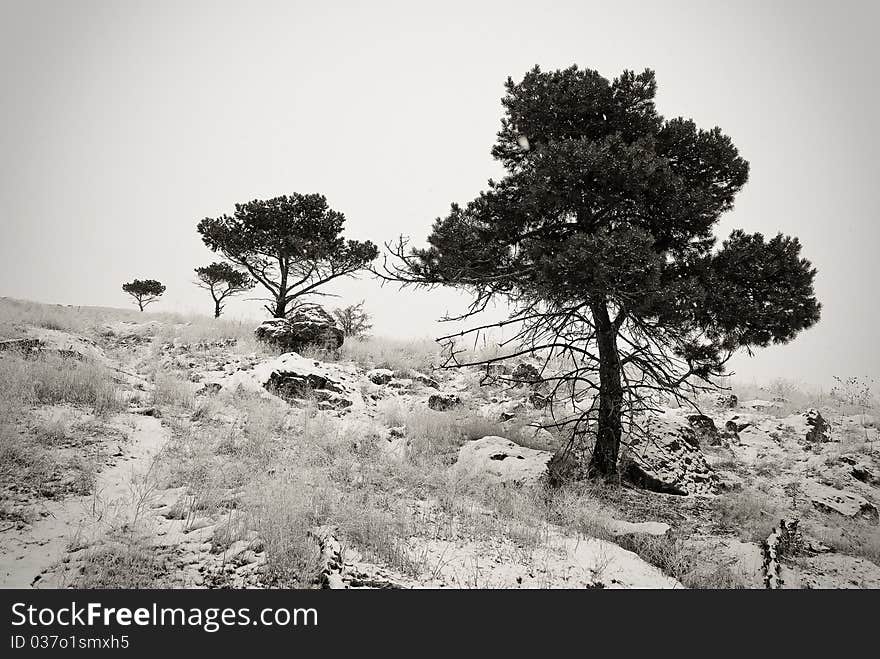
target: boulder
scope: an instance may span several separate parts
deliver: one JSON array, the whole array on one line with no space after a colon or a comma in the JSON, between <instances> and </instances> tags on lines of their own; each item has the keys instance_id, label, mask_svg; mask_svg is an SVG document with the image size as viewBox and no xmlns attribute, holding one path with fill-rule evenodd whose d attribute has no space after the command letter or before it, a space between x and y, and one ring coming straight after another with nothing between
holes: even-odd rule
<instances>
[{"instance_id":1,"label":"boulder","mask_svg":"<svg viewBox=\"0 0 880 659\"><path fill-rule=\"evenodd\" d=\"M258 339L276 346L284 351L297 352L309 346L314 346L330 349L337 349L343 344L344 334L332 316L318 304L308 303L299 306L286 318L275 318L264 321L256 328L255 333Z\"/></svg>"},{"instance_id":2,"label":"boulder","mask_svg":"<svg viewBox=\"0 0 880 659\"><path fill-rule=\"evenodd\" d=\"M804 494L809 498L816 509L829 513L836 513L850 518L863 517L876 525L880 519L880 515L876 506L863 497L857 494L840 490L817 482L806 482L801 488Z\"/></svg>"},{"instance_id":3,"label":"boulder","mask_svg":"<svg viewBox=\"0 0 880 659\"><path fill-rule=\"evenodd\" d=\"M496 436L488 436L467 443L460 448L457 463L462 468L471 473L477 474L493 482L510 483L521 485L536 484L547 471L547 464L552 454L548 452L524 447L504 438Z\"/></svg>"},{"instance_id":4,"label":"boulder","mask_svg":"<svg viewBox=\"0 0 880 659\"><path fill-rule=\"evenodd\" d=\"M262 388L292 404L302 403L304 399L314 398L321 409L340 410L352 408L360 408L364 405L356 375L337 364L321 362L303 357L295 353L288 353L262 363L249 370L240 370L220 380L220 385L233 390L239 386L258 391Z\"/></svg>"},{"instance_id":5,"label":"boulder","mask_svg":"<svg viewBox=\"0 0 880 659\"><path fill-rule=\"evenodd\" d=\"M832 441L830 434L830 426L818 410L811 408L799 414L792 415L784 420L785 424L794 428L795 432L801 437L809 442L828 442Z\"/></svg>"},{"instance_id":6,"label":"boulder","mask_svg":"<svg viewBox=\"0 0 880 659\"><path fill-rule=\"evenodd\" d=\"M692 414L687 416L688 423L694 431L698 447L703 441L712 446L720 445L720 440L719 433L712 418L702 414Z\"/></svg>"},{"instance_id":7,"label":"boulder","mask_svg":"<svg viewBox=\"0 0 880 659\"><path fill-rule=\"evenodd\" d=\"M880 478L871 465L864 461L860 461L852 465L850 472L853 478L869 485L880 485Z\"/></svg>"},{"instance_id":8,"label":"boulder","mask_svg":"<svg viewBox=\"0 0 880 659\"><path fill-rule=\"evenodd\" d=\"M393 379L394 373L389 369L377 368L379 369L373 369L367 372L366 376L373 384L380 385L386 385Z\"/></svg>"},{"instance_id":9,"label":"boulder","mask_svg":"<svg viewBox=\"0 0 880 659\"><path fill-rule=\"evenodd\" d=\"M435 389L439 390L440 386L437 380L429 376L424 374L417 371L411 371L409 377L413 380L421 384L426 387Z\"/></svg>"},{"instance_id":10,"label":"boulder","mask_svg":"<svg viewBox=\"0 0 880 659\"><path fill-rule=\"evenodd\" d=\"M437 393L430 396L428 400L428 407L433 410L438 411L446 411L460 405L461 403L459 396L453 393Z\"/></svg>"},{"instance_id":11,"label":"boulder","mask_svg":"<svg viewBox=\"0 0 880 659\"><path fill-rule=\"evenodd\" d=\"M541 380L541 375L536 367L528 363L522 362L514 369L511 375L511 379L518 383L535 384Z\"/></svg>"},{"instance_id":12,"label":"boulder","mask_svg":"<svg viewBox=\"0 0 880 659\"><path fill-rule=\"evenodd\" d=\"M610 519L604 522L604 525L611 535L615 536L632 535L640 535L665 536L671 529L670 525L663 522L653 521L636 522L636 523L623 520Z\"/></svg>"},{"instance_id":13,"label":"boulder","mask_svg":"<svg viewBox=\"0 0 880 659\"><path fill-rule=\"evenodd\" d=\"M724 393L722 394L718 394L715 398L715 402L718 407L732 409L737 407L738 403L738 399L736 395L731 393Z\"/></svg>"},{"instance_id":14,"label":"boulder","mask_svg":"<svg viewBox=\"0 0 880 659\"><path fill-rule=\"evenodd\" d=\"M12 339L0 341L0 352L9 351L16 351L26 353L39 351L42 346L42 342L38 339L31 339L26 338L22 339Z\"/></svg>"},{"instance_id":15,"label":"boulder","mask_svg":"<svg viewBox=\"0 0 880 659\"><path fill-rule=\"evenodd\" d=\"M720 488L720 479L708 464L698 447L694 431L687 422L672 415L650 417L643 423L644 437L629 437L629 446L621 457L621 473L635 484L648 490L681 495L693 494L708 495L717 493Z\"/></svg>"}]
</instances>

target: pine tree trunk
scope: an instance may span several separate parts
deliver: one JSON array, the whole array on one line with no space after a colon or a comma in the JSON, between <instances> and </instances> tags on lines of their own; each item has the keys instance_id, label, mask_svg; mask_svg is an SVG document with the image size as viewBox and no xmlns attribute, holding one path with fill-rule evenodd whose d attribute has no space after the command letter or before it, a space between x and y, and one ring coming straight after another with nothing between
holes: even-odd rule
<instances>
[{"instance_id":1,"label":"pine tree trunk","mask_svg":"<svg viewBox=\"0 0 880 659\"><path fill-rule=\"evenodd\" d=\"M596 442L588 471L590 475L611 476L617 474L617 462L622 431L621 414L623 398L620 361L616 343L616 330L609 318L607 309L604 302L593 306L593 314L596 324L600 364L599 371L600 388L599 393L600 400Z\"/></svg>"},{"instance_id":2,"label":"pine tree trunk","mask_svg":"<svg viewBox=\"0 0 880 659\"><path fill-rule=\"evenodd\" d=\"M215 318L219 318L221 314L221 307L220 302L219 300L215 300Z\"/></svg>"},{"instance_id":3,"label":"pine tree trunk","mask_svg":"<svg viewBox=\"0 0 880 659\"><path fill-rule=\"evenodd\" d=\"M287 310L287 302L286 298L287 292L288 274L286 266L281 255L278 255L278 263L280 276L279 287L279 291L276 297L276 302L274 316L276 318L285 318Z\"/></svg>"}]
</instances>

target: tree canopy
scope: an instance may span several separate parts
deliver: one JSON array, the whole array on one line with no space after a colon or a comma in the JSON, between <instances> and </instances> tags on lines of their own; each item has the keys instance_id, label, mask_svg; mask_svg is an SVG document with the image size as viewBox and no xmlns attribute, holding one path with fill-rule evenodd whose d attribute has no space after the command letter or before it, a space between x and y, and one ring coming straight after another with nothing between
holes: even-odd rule
<instances>
[{"instance_id":1,"label":"tree canopy","mask_svg":"<svg viewBox=\"0 0 880 659\"><path fill-rule=\"evenodd\" d=\"M426 248L411 250L403 238L393 250L400 259L388 274L405 283L455 286L474 294L465 318L497 298L510 303L511 317L499 325L516 328L510 344L557 365L544 373L551 401L565 399L568 412L556 424L572 431L567 456L576 458L579 473L615 474L624 416L632 433L639 431L638 419L659 409L659 398L669 395L690 401L701 388L711 386L734 350L785 342L819 320L820 308L812 289L816 270L801 255L798 239L781 235L770 238L737 230L718 247L712 230L748 179L749 166L720 128L700 129L691 119L661 117L654 104L657 87L654 71L624 72L611 82L595 71L574 67L545 73L535 66L519 83L507 79L503 120L491 154L505 166L506 175L464 206L453 204L448 215L435 221ZM448 366L460 364L450 336Z\"/></svg>"},{"instance_id":2,"label":"tree canopy","mask_svg":"<svg viewBox=\"0 0 880 659\"><path fill-rule=\"evenodd\" d=\"M228 297L245 291L254 287L254 282L248 274L238 270L228 263L222 262L213 262L207 266L196 268L196 285L209 291L215 304L215 318L220 317L223 309L223 301Z\"/></svg>"},{"instance_id":3,"label":"tree canopy","mask_svg":"<svg viewBox=\"0 0 880 659\"><path fill-rule=\"evenodd\" d=\"M198 231L206 245L213 251L222 253L229 261L243 268L271 294L266 308L274 317L285 317L292 302L307 295L325 295L318 289L336 278L353 275L370 264L378 255L378 248L370 241L347 240L342 237L345 215L329 207L324 195L295 193L266 200L255 200L242 204L236 204L234 214L204 219L198 223Z\"/></svg>"},{"instance_id":4,"label":"tree canopy","mask_svg":"<svg viewBox=\"0 0 880 659\"><path fill-rule=\"evenodd\" d=\"M150 279L146 280L142 280L134 279L133 281L123 284L122 290L134 298L142 313L145 307L158 299L165 291L166 287L158 281Z\"/></svg>"}]
</instances>

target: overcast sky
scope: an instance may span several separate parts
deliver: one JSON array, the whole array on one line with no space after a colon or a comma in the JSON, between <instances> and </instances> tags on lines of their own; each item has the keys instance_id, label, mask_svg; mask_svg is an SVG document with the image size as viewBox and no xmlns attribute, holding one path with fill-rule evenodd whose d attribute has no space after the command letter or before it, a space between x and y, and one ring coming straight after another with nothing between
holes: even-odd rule
<instances>
[{"instance_id":1,"label":"overcast sky","mask_svg":"<svg viewBox=\"0 0 880 659\"><path fill-rule=\"evenodd\" d=\"M499 124L506 76L518 79L536 63L546 70L578 64L613 78L625 68L657 71L659 111L667 117L690 116L702 127L721 126L751 165L751 179L717 230L724 237L733 229L798 235L819 272L815 286L824 308L821 322L789 344L736 360L738 375L761 381L778 375L826 385L832 375L880 375L878 274L878 99L876 33L880 3L734 2L385 2L57 2L0 0L0 203L0 295L67 304L126 306L120 284L135 277L161 279L168 291L154 309L210 313L210 297L192 284L192 269L214 259L194 230L199 219L232 211L234 203L295 192L320 192L347 217L347 235L380 243L403 233L423 242L433 220L447 211L450 202L471 200L500 169L489 154ZM365 299L378 335L425 337L443 333L438 317L461 308L462 299L451 291L409 292L363 280L334 287L343 304ZM258 302L230 302L229 316L260 316Z\"/></svg>"}]
</instances>

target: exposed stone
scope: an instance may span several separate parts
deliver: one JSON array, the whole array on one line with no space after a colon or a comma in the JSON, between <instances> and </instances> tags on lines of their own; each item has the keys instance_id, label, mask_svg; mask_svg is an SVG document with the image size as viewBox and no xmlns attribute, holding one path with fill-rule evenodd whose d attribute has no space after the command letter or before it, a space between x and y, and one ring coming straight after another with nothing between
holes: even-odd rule
<instances>
[{"instance_id":1,"label":"exposed stone","mask_svg":"<svg viewBox=\"0 0 880 659\"><path fill-rule=\"evenodd\" d=\"M295 353L288 353L266 361L246 370L240 370L219 380L221 386L234 390L240 386L252 391L266 390L293 404L302 403L304 399L317 399L319 408L335 410L342 410L352 408L362 408L364 404L356 376L345 369L342 365L327 363L305 358Z\"/></svg>"},{"instance_id":2,"label":"exposed stone","mask_svg":"<svg viewBox=\"0 0 880 659\"><path fill-rule=\"evenodd\" d=\"M511 379L516 382L530 384L535 384L541 380L540 374L536 366L523 362L516 366L511 375Z\"/></svg>"},{"instance_id":3,"label":"exposed stone","mask_svg":"<svg viewBox=\"0 0 880 659\"><path fill-rule=\"evenodd\" d=\"M393 370L380 368L378 369L372 369L366 373L366 377L373 383L377 385L386 385L393 379L394 375Z\"/></svg>"},{"instance_id":4,"label":"exposed stone","mask_svg":"<svg viewBox=\"0 0 880 659\"><path fill-rule=\"evenodd\" d=\"M204 384L201 388L196 391L196 395L202 395L217 394L222 389L222 385L217 382L209 382Z\"/></svg>"},{"instance_id":5,"label":"exposed stone","mask_svg":"<svg viewBox=\"0 0 880 659\"><path fill-rule=\"evenodd\" d=\"M0 352L9 351L17 351L27 353L37 351L42 347L42 342L38 339L12 339L0 341Z\"/></svg>"},{"instance_id":6,"label":"exposed stone","mask_svg":"<svg viewBox=\"0 0 880 659\"><path fill-rule=\"evenodd\" d=\"M715 398L715 402L718 407L732 409L737 407L738 403L738 399L736 395L731 393L724 393L722 394L718 394Z\"/></svg>"},{"instance_id":7,"label":"exposed stone","mask_svg":"<svg viewBox=\"0 0 880 659\"><path fill-rule=\"evenodd\" d=\"M417 371L411 371L409 377L413 380L420 383L425 386L429 388L438 389L439 391L440 386L437 380L431 377Z\"/></svg>"},{"instance_id":8,"label":"exposed stone","mask_svg":"<svg viewBox=\"0 0 880 659\"><path fill-rule=\"evenodd\" d=\"M621 457L621 471L624 476L640 487L654 491L683 495L692 494L708 495L717 493L720 488L720 480L697 447L693 429L684 421L671 415L651 417L644 422L645 437L629 437L629 447Z\"/></svg>"},{"instance_id":9,"label":"exposed stone","mask_svg":"<svg viewBox=\"0 0 880 659\"><path fill-rule=\"evenodd\" d=\"M529 396L528 401L537 409L542 409L546 407L549 403L549 398L541 393L536 392L532 392Z\"/></svg>"},{"instance_id":10,"label":"exposed stone","mask_svg":"<svg viewBox=\"0 0 880 659\"><path fill-rule=\"evenodd\" d=\"M663 536L667 534L671 529L670 525L663 522L652 521L640 522L635 523L622 520L611 519L604 522L605 527L613 536L632 535L642 535Z\"/></svg>"},{"instance_id":11,"label":"exposed stone","mask_svg":"<svg viewBox=\"0 0 880 659\"><path fill-rule=\"evenodd\" d=\"M698 447L703 441L712 446L720 445L719 433L712 418L702 414L692 414L687 416L688 423L694 429Z\"/></svg>"},{"instance_id":12,"label":"exposed stone","mask_svg":"<svg viewBox=\"0 0 880 659\"><path fill-rule=\"evenodd\" d=\"M830 431L830 426L818 410L811 408L799 414L792 415L784 420L785 424L794 428L796 433L809 442L827 442L831 441Z\"/></svg>"},{"instance_id":13,"label":"exposed stone","mask_svg":"<svg viewBox=\"0 0 880 659\"><path fill-rule=\"evenodd\" d=\"M864 462L858 462L851 467L851 475L856 479L867 484L872 485L880 484L880 480L871 466Z\"/></svg>"},{"instance_id":14,"label":"exposed stone","mask_svg":"<svg viewBox=\"0 0 880 659\"><path fill-rule=\"evenodd\" d=\"M849 518L862 517L875 524L880 520L877 507L862 496L857 494L840 490L829 486L814 482L808 482L802 485L802 490L811 500L816 509L829 513L837 513Z\"/></svg>"},{"instance_id":15,"label":"exposed stone","mask_svg":"<svg viewBox=\"0 0 880 659\"><path fill-rule=\"evenodd\" d=\"M314 346L330 349L337 349L343 344L344 334L332 316L318 304L306 303L296 308L288 318L275 318L263 321L255 330L256 337L285 351L297 352L309 346Z\"/></svg>"},{"instance_id":16,"label":"exposed stone","mask_svg":"<svg viewBox=\"0 0 880 659\"><path fill-rule=\"evenodd\" d=\"M546 472L552 453L521 446L507 439L496 436L488 436L467 443L460 448L457 464L469 472L478 474L494 482L513 483L521 485L536 484Z\"/></svg>"},{"instance_id":17,"label":"exposed stone","mask_svg":"<svg viewBox=\"0 0 880 659\"><path fill-rule=\"evenodd\" d=\"M437 393L430 396L428 400L428 407L433 410L438 411L445 411L461 405L461 400L458 395L451 393Z\"/></svg>"}]
</instances>

